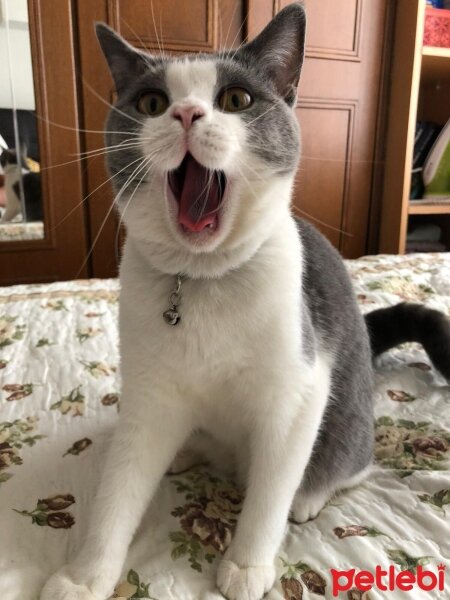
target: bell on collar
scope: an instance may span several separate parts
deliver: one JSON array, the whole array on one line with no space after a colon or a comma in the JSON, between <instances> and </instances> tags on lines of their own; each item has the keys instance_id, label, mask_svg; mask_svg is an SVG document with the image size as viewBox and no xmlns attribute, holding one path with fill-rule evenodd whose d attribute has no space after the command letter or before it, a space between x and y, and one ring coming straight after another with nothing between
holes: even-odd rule
<instances>
[{"instance_id":1,"label":"bell on collar","mask_svg":"<svg viewBox=\"0 0 450 600\"><path fill-rule=\"evenodd\" d=\"M174 326L178 324L180 320L180 316L175 307L171 308L171 309L167 310L163 313L163 317L166 323L170 325Z\"/></svg>"}]
</instances>

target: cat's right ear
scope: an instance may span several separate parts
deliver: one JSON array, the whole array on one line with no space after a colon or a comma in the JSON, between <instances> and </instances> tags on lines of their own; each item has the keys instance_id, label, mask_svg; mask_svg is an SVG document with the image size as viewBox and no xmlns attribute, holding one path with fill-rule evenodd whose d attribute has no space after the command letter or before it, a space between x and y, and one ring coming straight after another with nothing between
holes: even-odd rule
<instances>
[{"instance_id":1,"label":"cat's right ear","mask_svg":"<svg viewBox=\"0 0 450 600\"><path fill-rule=\"evenodd\" d=\"M130 81L144 72L150 59L134 48L125 40L105 23L97 22L95 26L96 35L109 67L112 76L114 80L117 93L119 93L126 88Z\"/></svg>"},{"instance_id":2,"label":"cat's right ear","mask_svg":"<svg viewBox=\"0 0 450 600\"><path fill-rule=\"evenodd\" d=\"M246 44L235 53L236 56L243 55L246 61L259 66L261 70L265 71L274 84L278 92L284 99L288 105L293 106L296 100L297 90L304 54L306 23L306 13L302 4L295 2L288 5L278 13L257 37L250 42Z\"/></svg>"}]
</instances>

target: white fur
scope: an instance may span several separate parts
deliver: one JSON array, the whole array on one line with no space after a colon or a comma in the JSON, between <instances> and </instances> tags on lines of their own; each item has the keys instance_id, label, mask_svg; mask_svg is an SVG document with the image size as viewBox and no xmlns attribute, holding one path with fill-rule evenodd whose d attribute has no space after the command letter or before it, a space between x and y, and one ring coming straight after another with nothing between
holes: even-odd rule
<instances>
[{"instance_id":1,"label":"white fur","mask_svg":"<svg viewBox=\"0 0 450 600\"><path fill-rule=\"evenodd\" d=\"M332 359L319 350L312 361L305 358L301 346L302 250L296 227L289 211L292 177L275 177L266 164L258 163L246 146L246 131L237 115L226 115L213 108L214 69L211 61L202 60L189 63L177 62L169 70L168 83L175 103L200 102L206 116L194 123L186 139L180 123L165 113L142 131L142 145L150 151L166 137L168 151L156 156L150 182L142 186L124 211L129 233L121 269L120 330L123 386L121 415L93 509L90 533L76 560L49 581L40 600L105 600L120 574L129 544L150 499L173 458L196 429L201 429L236 456L247 483L246 497L233 542L218 570L218 587L228 600L258 600L272 587L275 575L273 562L284 533L289 509L311 453L329 393ZM181 161L177 148L184 143L196 157L224 169L231 183L218 234L200 242L182 237L171 214L162 175L171 159ZM162 319L178 271L188 275L182 286L181 323L173 328Z\"/></svg>"},{"instance_id":2,"label":"white fur","mask_svg":"<svg viewBox=\"0 0 450 600\"><path fill-rule=\"evenodd\" d=\"M345 481L338 482L338 485L323 489L314 493L308 493L300 489L297 491L291 508L293 520L298 523L303 523L316 517L325 505L332 497L340 492L357 486L365 479L369 476L374 466L370 465Z\"/></svg>"}]
</instances>

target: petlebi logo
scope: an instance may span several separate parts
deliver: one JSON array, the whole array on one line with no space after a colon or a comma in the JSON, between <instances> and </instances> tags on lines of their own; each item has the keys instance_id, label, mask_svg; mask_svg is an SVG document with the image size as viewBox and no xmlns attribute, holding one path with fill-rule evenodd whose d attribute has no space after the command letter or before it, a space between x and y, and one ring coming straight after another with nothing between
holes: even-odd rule
<instances>
[{"instance_id":1,"label":"petlebi logo","mask_svg":"<svg viewBox=\"0 0 450 600\"><path fill-rule=\"evenodd\" d=\"M355 569L343 570L330 569L332 580L332 594L336 599L340 592L346 592L350 590L357 590L363 592L367 592L373 589L381 591L406 591L421 590L425 592L429 592L435 590L444 591L445 585L445 570L446 568L444 564L438 564L436 570L426 570L420 563L415 569L398 571L393 564L384 570L380 565L376 565L373 570L359 570Z\"/></svg>"}]
</instances>

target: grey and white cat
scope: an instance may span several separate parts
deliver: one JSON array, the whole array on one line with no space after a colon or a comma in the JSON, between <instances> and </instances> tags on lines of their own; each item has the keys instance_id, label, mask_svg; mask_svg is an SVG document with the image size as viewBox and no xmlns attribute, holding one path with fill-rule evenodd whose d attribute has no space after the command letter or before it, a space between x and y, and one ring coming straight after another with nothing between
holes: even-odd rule
<instances>
[{"instance_id":1,"label":"grey and white cat","mask_svg":"<svg viewBox=\"0 0 450 600\"><path fill-rule=\"evenodd\" d=\"M154 492L180 449L187 445L199 449L209 445L211 460L231 460L247 493L234 537L217 570L217 587L228 600L260 600L275 582L274 558L282 540L289 511L301 522L314 517L337 490L356 484L364 477L371 462L373 433L371 348L366 324L357 307L350 282L339 255L323 237L308 224L295 221L290 212L291 192L300 152L298 125L293 110L304 50L305 14L300 4L284 8L256 39L237 50L208 55L169 58L138 52L103 24L96 29L115 82L119 98L107 121L108 166L115 182L117 206L126 224L128 233L121 270L120 333L123 384L121 414L93 507L90 531L77 557L48 580L40 600L106 600L120 575L129 545ZM382 351L404 339L420 339L424 330L433 331L443 350L435 356L435 364L450 377L450 326L441 314L415 306L402 305L370 316L374 349ZM411 313L419 315L413 334L409 330ZM386 318L396 324L381 335Z\"/></svg>"}]
</instances>

